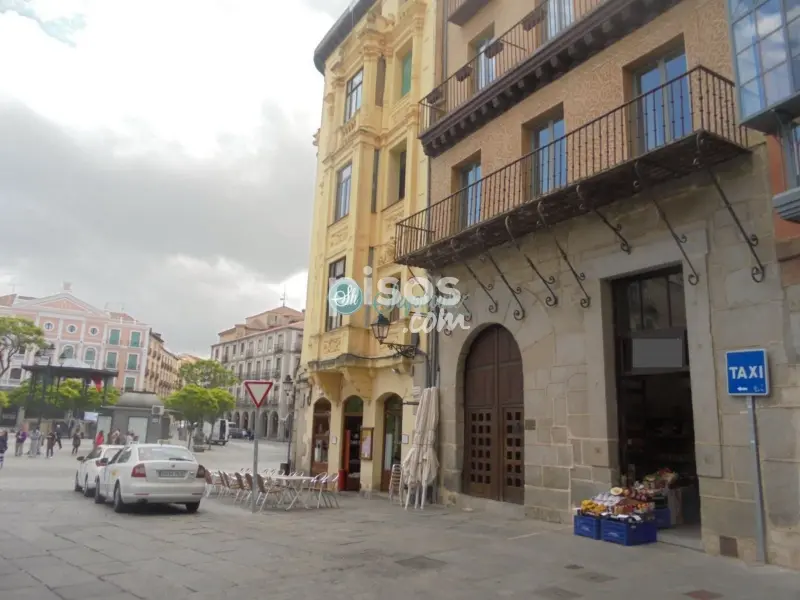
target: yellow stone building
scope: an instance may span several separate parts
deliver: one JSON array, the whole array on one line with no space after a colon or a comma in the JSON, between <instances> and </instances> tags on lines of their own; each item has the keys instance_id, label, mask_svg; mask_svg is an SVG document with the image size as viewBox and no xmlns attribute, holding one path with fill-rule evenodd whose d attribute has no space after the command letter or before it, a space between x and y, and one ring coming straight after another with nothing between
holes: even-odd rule
<instances>
[{"instance_id":1,"label":"yellow stone building","mask_svg":"<svg viewBox=\"0 0 800 600\"><path fill-rule=\"evenodd\" d=\"M414 400L426 380L426 357L404 358L375 339L370 326L379 314L369 303L351 315L332 314L327 299L330 279L349 277L364 286L365 268L372 271L372 290L382 278L395 277L404 285L411 278L425 273L394 264L395 224L427 206L428 163L418 138L418 103L423 92L434 85L436 3L432 0L361 0L353 4L325 36L314 53L315 64L325 78L322 124L315 138L318 158L302 363L311 386L309 393L296 398L295 465L311 473L347 471L348 490L386 490L391 467L407 453L414 417ZM404 310L385 315L392 321L387 341L427 349L426 335L417 338L408 331L409 319Z\"/></svg>"}]
</instances>

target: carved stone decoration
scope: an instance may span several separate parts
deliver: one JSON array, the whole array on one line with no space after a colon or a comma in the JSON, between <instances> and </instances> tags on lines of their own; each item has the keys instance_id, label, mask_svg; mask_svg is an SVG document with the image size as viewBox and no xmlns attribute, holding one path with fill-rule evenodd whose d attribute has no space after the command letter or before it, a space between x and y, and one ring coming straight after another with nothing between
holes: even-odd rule
<instances>
[{"instance_id":1,"label":"carved stone decoration","mask_svg":"<svg viewBox=\"0 0 800 600\"><path fill-rule=\"evenodd\" d=\"M343 344L342 334L338 334L333 336L327 337L323 340L322 345L322 354L327 355L336 353L340 352Z\"/></svg>"},{"instance_id":2,"label":"carved stone decoration","mask_svg":"<svg viewBox=\"0 0 800 600\"><path fill-rule=\"evenodd\" d=\"M387 243L382 246L379 254L378 261L378 266L383 266L394 263L395 259L395 238L391 237Z\"/></svg>"},{"instance_id":3,"label":"carved stone decoration","mask_svg":"<svg viewBox=\"0 0 800 600\"><path fill-rule=\"evenodd\" d=\"M329 235L329 248L337 246L343 243L347 240L348 233L347 224L343 223L336 228L331 228Z\"/></svg>"}]
</instances>

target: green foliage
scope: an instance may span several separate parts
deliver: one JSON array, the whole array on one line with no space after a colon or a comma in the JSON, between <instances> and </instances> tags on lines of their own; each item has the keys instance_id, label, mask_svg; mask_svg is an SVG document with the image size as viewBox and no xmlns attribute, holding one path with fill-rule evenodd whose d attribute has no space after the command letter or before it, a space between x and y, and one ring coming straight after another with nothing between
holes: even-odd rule
<instances>
[{"instance_id":1,"label":"green foliage","mask_svg":"<svg viewBox=\"0 0 800 600\"><path fill-rule=\"evenodd\" d=\"M216 419L228 412L232 412L235 407L235 397L228 391L221 388L214 388L209 391L216 403L216 412L214 416Z\"/></svg>"},{"instance_id":2,"label":"green foliage","mask_svg":"<svg viewBox=\"0 0 800 600\"><path fill-rule=\"evenodd\" d=\"M212 419L216 417L217 413L217 400L210 389L194 384L189 384L169 396L165 401L165 407L179 413L183 416L184 420L194 423Z\"/></svg>"},{"instance_id":3,"label":"green foliage","mask_svg":"<svg viewBox=\"0 0 800 600\"><path fill-rule=\"evenodd\" d=\"M5 391L0 391L0 408L3 408L8 406L10 402L9 399L8 395Z\"/></svg>"},{"instance_id":4,"label":"green foliage","mask_svg":"<svg viewBox=\"0 0 800 600\"><path fill-rule=\"evenodd\" d=\"M83 391L83 381L76 379L62 380L59 384L48 385L44 399L46 403L66 411L90 410L104 405L104 392L97 390L92 383ZM18 387L8 393L8 401L19 406L36 407L42 400L42 391L41 382L38 382L31 395L31 379L27 379ZM112 405L116 403L120 395L119 391L113 387L109 387L105 400L105 405Z\"/></svg>"},{"instance_id":5,"label":"green foliage","mask_svg":"<svg viewBox=\"0 0 800 600\"><path fill-rule=\"evenodd\" d=\"M10 367L12 358L17 354L23 353L29 348L44 348L47 344L42 330L29 319L14 317L0 316L0 378Z\"/></svg>"},{"instance_id":6,"label":"green foliage","mask_svg":"<svg viewBox=\"0 0 800 600\"><path fill-rule=\"evenodd\" d=\"M181 366L179 370L179 376L183 381L186 386L193 385L208 388L226 388L235 385L238 381L235 375L218 362L210 359L206 359L192 363L188 363Z\"/></svg>"}]
</instances>

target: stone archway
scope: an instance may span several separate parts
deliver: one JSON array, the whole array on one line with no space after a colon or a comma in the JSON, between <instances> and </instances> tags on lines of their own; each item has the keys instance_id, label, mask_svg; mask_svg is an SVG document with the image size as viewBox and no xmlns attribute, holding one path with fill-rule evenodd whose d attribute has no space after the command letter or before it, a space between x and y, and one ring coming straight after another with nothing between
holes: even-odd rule
<instances>
[{"instance_id":1,"label":"stone archway","mask_svg":"<svg viewBox=\"0 0 800 600\"><path fill-rule=\"evenodd\" d=\"M259 435L264 438L269 439L269 414L265 411L261 416L261 422L259 425Z\"/></svg>"},{"instance_id":2,"label":"stone archway","mask_svg":"<svg viewBox=\"0 0 800 600\"><path fill-rule=\"evenodd\" d=\"M233 420L235 427L240 428L241 419L240 417L240 413L236 411L233 415Z\"/></svg>"},{"instance_id":3,"label":"stone archway","mask_svg":"<svg viewBox=\"0 0 800 600\"><path fill-rule=\"evenodd\" d=\"M463 491L469 495L518 504L524 504L524 460L525 444L522 358L517 342L507 329L499 325L492 325L481 331L471 344L464 366L464 438Z\"/></svg>"},{"instance_id":4,"label":"stone archway","mask_svg":"<svg viewBox=\"0 0 800 600\"><path fill-rule=\"evenodd\" d=\"M269 435L270 439L277 439L278 435L278 430L279 420L277 411L273 411L270 415L269 428Z\"/></svg>"},{"instance_id":5,"label":"stone archway","mask_svg":"<svg viewBox=\"0 0 800 600\"><path fill-rule=\"evenodd\" d=\"M250 416L248 412L244 412L242 416L242 429L245 430L249 430L250 420Z\"/></svg>"}]
</instances>

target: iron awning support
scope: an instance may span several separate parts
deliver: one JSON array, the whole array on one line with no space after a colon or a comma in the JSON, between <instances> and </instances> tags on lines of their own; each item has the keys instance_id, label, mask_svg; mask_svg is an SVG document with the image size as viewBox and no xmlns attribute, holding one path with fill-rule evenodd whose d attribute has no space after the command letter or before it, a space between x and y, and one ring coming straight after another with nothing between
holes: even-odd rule
<instances>
[{"instance_id":1,"label":"iron awning support","mask_svg":"<svg viewBox=\"0 0 800 600\"><path fill-rule=\"evenodd\" d=\"M544 303L551 308L558 304L558 298L551 287L555 282L555 277L551 275L547 280L541 273L533 262L522 249L521 246L511 231L511 215L505 217L505 227L511 241L526 261L535 274L544 285L549 293L546 297Z\"/></svg>"},{"instance_id":2,"label":"iron awning support","mask_svg":"<svg viewBox=\"0 0 800 600\"><path fill-rule=\"evenodd\" d=\"M587 278L583 272L577 272L570 261L568 256L561 245L556 236L552 231L551 225L547 221L546 217L543 210L543 203L540 201L537 206L537 208L541 222L550 234L557 249L562 259L565 261L573 275L575 280L584 296L580 301L581 307L588 308L591 304L591 299L585 289L583 282Z\"/></svg>"},{"instance_id":3,"label":"iron awning support","mask_svg":"<svg viewBox=\"0 0 800 600\"><path fill-rule=\"evenodd\" d=\"M513 287L509 282L504 274L492 256L490 250L487 249L481 256L481 260L485 262L488 260L493 266L503 282L506 285L519 308L514 310L513 315L515 320L521 320L525 318L525 310L518 296L522 294L522 290L520 286ZM481 231L479 228L476 234L479 240L483 243L483 236Z\"/></svg>"},{"instance_id":4,"label":"iron awning support","mask_svg":"<svg viewBox=\"0 0 800 600\"><path fill-rule=\"evenodd\" d=\"M678 235L669 221L665 213L653 194L650 194L650 199L657 211L661 219L666 225L669 231L691 272L688 274L687 279L690 285L695 286L699 281L699 277L685 250L684 246L687 242L687 236L684 234ZM640 185L643 190L647 186L647 182L645 177L639 167L639 161L634 162L634 169Z\"/></svg>"},{"instance_id":5,"label":"iron awning support","mask_svg":"<svg viewBox=\"0 0 800 600\"><path fill-rule=\"evenodd\" d=\"M589 197L584 192L580 183L575 190L581 202L581 209L593 212L614 234L620 242L620 247L623 252L631 254L631 246L625 237L621 234L622 224L611 224L607 218L595 206Z\"/></svg>"},{"instance_id":6,"label":"iron awning support","mask_svg":"<svg viewBox=\"0 0 800 600\"><path fill-rule=\"evenodd\" d=\"M743 237L751 253L757 264L751 268L751 277L755 283L759 283L763 282L765 278L765 268L755 250L759 243L759 238L755 233L749 234L745 231L744 227L726 196L716 175L709 166L707 171L715 187L725 206Z\"/></svg>"},{"instance_id":7,"label":"iron awning support","mask_svg":"<svg viewBox=\"0 0 800 600\"><path fill-rule=\"evenodd\" d=\"M455 256L456 256L458 261L465 267L471 276L482 289L490 300L491 303L488 309L490 313L496 313L498 309L498 303L492 296L490 292L493 288L493 283L484 284L469 265L466 260L460 257L455 241L456 240L451 240L451 247Z\"/></svg>"}]
</instances>

